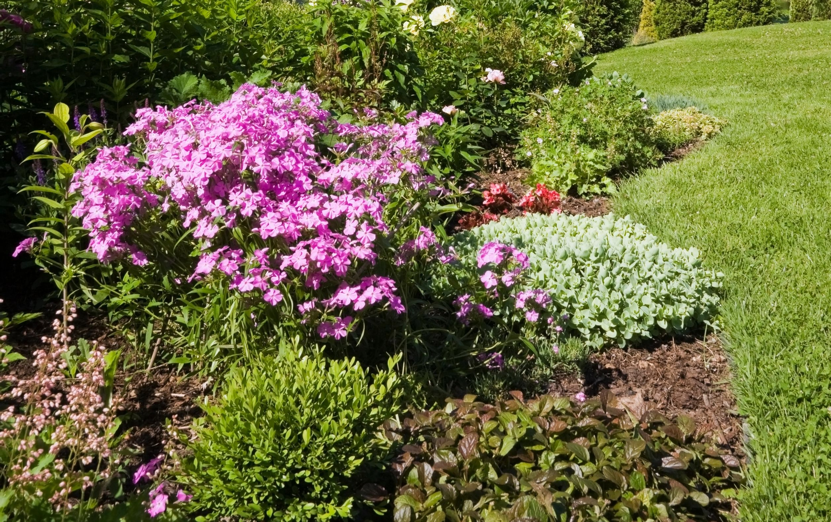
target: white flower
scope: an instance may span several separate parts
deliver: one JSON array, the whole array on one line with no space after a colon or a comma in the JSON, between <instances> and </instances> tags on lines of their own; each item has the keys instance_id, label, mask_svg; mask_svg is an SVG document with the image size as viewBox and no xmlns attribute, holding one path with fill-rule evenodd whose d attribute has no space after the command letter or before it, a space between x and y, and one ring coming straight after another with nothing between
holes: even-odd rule
<instances>
[{"instance_id":1,"label":"white flower","mask_svg":"<svg viewBox=\"0 0 831 522\"><path fill-rule=\"evenodd\" d=\"M551 61L550 64L551 66L556 68L557 66L558 68L558 65L556 61Z\"/></svg>"},{"instance_id":2,"label":"white flower","mask_svg":"<svg viewBox=\"0 0 831 522\"><path fill-rule=\"evenodd\" d=\"M558 89L554 89L553 92L555 94L559 94L560 90Z\"/></svg>"},{"instance_id":3,"label":"white flower","mask_svg":"<svg viewBox=\"0 0 831 522\"><path fill-rule=\"evenodd\" d=\"M458 112L458 108L453 105L449 105L444 107L443 106L442 112L445 112L444 113L452 116Z\"/></svg>"},{"instance_id":4,"label":"white flower","mask_svg":"<svg viewBox=\"0 0 831 522\"><path fill-rule=\"evenodd\" d=\"M495 70L490 68L486 68L485 70L487 74L487 76L481 79L486 82L491 83L505 84L505 77L503 72L499 70Z\"/></svg>"},{"instance_id":5,"label":"white flower","mask_svg":"<svg viewBox=\"0 0 831 522\"><path fill-rule=\"evenodd\" d=\"M647 99L644 97L640 99L641 102L645 104L646 102L647 104Z\"/></svg>"},{"instance_id":6,"label":"white flower","mask_svg":"<svg viewBox=\"0 0 831 522\"><path fill-rule=\"evenodd\" d=\"M403 30L410 33L415 36L419 34L419 30L424 27L425 23L423 17L419 15L413 15L410 20L403 22Z\"/></svg>"},{"instance_id":7,"label":"white flower","mask_svg":"<svg viewBox=\"0 0 831 522\"><path fill-rule=\"evenodd\" d=\"M537 138L537 142L538 144L542 144L543 143L543 139L541 138Z\"/></svg>"},{"instance_id":8,"label":"white flower","mask_svg":"<svg viewBox=\"0 0 831 522\"><path fill-rule=\"evenodd\" d=\"M584 117L583 122L587 122L587 118L585 118Z\"/></svg>"},{"instance_id":9,"label":"white flower","mask_svg":"<svg viewBox=\"0 0 831 522\"><path fill-rule=\"evenodd\" d=\"M415 0L397 0L396 5L402 9L402 11L406 12L412 4L413 4Z\"/></svg>"},{"instance_id":10,"label":"white flower","mask_svg":"<svg viewBox=\"0 0 831 522\"><path fill-rule=\"evenodd\" d=\"M582 40L585 41L585 37L583 33L583 32L578 30L577 33L578 37Z\"/></svg>"},{"instance_id":11,"label":"white flower","mask_svg":"<svg viewBox=\"0 0 831 522\"><path fill-rule=\"evenodd\" d=\"M435 8L430 14L429 17L433 26L437 26L451 21L456 15L456 10L452 6L444 5Z\"/></svg>"},{"instance_id":12,"label":"white flower","mask_svg":"<svg viewBox=\"0 0 831 522\"><path fill-rule=\"evenodd\" d=\"M645 104L642 106L643 110L648 110L648 106Z\"/></svg>"},{"instance_id":13,"label":"white flower","mask_svg":"<svg viewBox=\"0 0 831 522\"><path fill-rule=\"evenodd\" d=\"M317 0L309 0L308 2L308 6L311 7L315 7L317 2Z\"/></svg>"}]
</instances>

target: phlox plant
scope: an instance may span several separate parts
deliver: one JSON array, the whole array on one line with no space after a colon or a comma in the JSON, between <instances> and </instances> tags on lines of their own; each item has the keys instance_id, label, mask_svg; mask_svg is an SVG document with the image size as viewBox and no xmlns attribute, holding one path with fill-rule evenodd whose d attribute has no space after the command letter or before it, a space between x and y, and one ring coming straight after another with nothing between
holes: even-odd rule
<instances>
[{"instance_id":1,"label":"phlox plant","mask_svg":"<svg viewBox=\"0 0 831 522\"><path fill-rule=\"evenodd\" d=\"M341 124L320 107L320 97L303 88L294 93L245 84L227 101L217 105L192 102L174 109L161 107L138 110L136 122L125 131L133 143L100 149L96 160L75 176L72 188L82 196L72 212L89 232L89 248L102 263L120 263L138 280L164 280L183 296L196 291L206 304L220 299L255 331L267 325L272 333L308 333L322 339L341 340L357 330L361 321L375 315L402 316L408 307L397 276L419 252L437 242L427 226L442 209L435 203L446 190L422 170L431 142L428 129L445 121L440 115L410 113L403 123L379 123L375 111L367 110L360 124Z\"/></svg>"},{"instance_id":2,"label":"phlox plant","mask_svg":"<svg viewBox=\"0 0 831 522\"><path fill-rule=\"evenodd\" d=\"M483 244L476 255L475 263L466 264L457 260L443 264L434 264L431 271L431 292L436 296L452 300L458 335L466 337L466 353L477 356L475 361L490 369L501 367L502 353L537 353L537 347L530 340L544 337L555 338L562 329L559 325L559 318L553 316L552 300L548 291L534 288L527 271L530 265L528 256L520 249L510 245L495 241Z\"/></svg>"}]
</instances>

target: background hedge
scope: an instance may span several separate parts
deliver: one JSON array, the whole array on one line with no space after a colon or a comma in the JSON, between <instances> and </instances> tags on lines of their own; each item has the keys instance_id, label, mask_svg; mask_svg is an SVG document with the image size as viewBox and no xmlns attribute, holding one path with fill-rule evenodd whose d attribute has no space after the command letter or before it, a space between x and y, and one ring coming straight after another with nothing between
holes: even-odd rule
<instances>
[{"instance_id":1,"label":"background hedge","mask_svg":"<svg viewBox=\"0 0 831 522\"><path fill-rule=\"evenodd\" d=\"M577 12L581 27L586 38L586 51L593 54L607 52L624 47L628 44L637 25L640 6L639 0L587 0L579 5Z\"/></svg>"},{"instance_id":2,"label":"background hedge","mask_svg":"<svg viewBox=\"0 0 831 522\"><path fill-rule=\"evenodd\" d=\"M727 30L768 24L773 22L777 13L777 0L709 0L709 7L706 25L706 30L710 31L717 30Z\"/></svg>"},{"instance_id":3,"label":"background hedge","mask_svg":"<svg viewBox=\"0 0 831 522\"><path fill-rule=\"evenodd\" d=\"M653 15L654 24L659 39L664 39L678 37L701 32L705 29L707 19L708 5L707 0L656 0Z\"/></svg>"}]
</instances>

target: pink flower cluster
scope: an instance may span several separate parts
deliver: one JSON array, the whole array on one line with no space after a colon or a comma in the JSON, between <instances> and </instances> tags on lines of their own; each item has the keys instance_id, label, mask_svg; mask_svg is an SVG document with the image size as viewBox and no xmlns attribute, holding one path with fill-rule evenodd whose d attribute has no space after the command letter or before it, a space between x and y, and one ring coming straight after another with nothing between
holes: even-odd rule
<instances>
[{"instance_id":1,"label":"pink flower cluster","mask_svg":"<svg viewBox=\"0 0 831 522\"><path fill-rule=\"evenodd\" d=\"M547 291L537 289L532 290L527 290L519 292L516 296L516 309L525 310L525 316L527 321L532 322L538 321L541 312L544 312L545 308L553 301Z\"/></svg>"},{"instance_id":2,"label":"pink flower cluster","mask_svg":"<svg viewBox=\"0 0 831 522\"><path fill-rule=\"evenodd\" d=\"M393 192L430 190L433 179L423 174L421 164L428 159L429 139L422 129L444 123L441 115L409 113L406 124L371 124L360 126L339 123L320 107L320 97L303 88L293 94L247 84L221 105L189 103L171 110L163 107L138 110L137 120L124 134L133 135L144 158L140 163L125 146L103 149L95 162L77 175L72 187L84 196L73 212L90 232L90 248L103 263L130 255L134 264L143 265L151 261L144 252L152 250L140 232L143 222L158 219L180 221L183 228L191 231L199 258L190 281L216 277L228 279L231 287L242 293L259 293L268 304L278 305L295 284L318 296L306 313L320 305L319 315L328 317L347 306L357 311L367 304L385 304L399 313L403 310L392 279L359 275L380 258L375 244L381 237L396 244L383 214ZM433 232L423 230L419 237L403 245L398 263L407 262L407 255L435 244ZM340 338L352 319L345 318L321 325L320 335ZM324 150L323 138L333 145Z\"/></svg>"},{"instance_id":3,"label":"pink flower cluster","mask_svg":"<svg viewBox=\"0 0 831 522\"><path fill-rule=\"evenodd\" d=\"M36 351L34 355L35 374L31 378L22 379L11 377L7 378L14 386L5 398L24 405L17 411L13 405L0 414L0 421L4 429L0 430L0 444L9 455L10 463L5 475L10 484L20 486L33 485L35 492L54 491L49 501L58 508L67 506L71 493L91 488L95 478L102 479L110 475L111 465L118 464L118 457L112 454L110 440L117 428L116 416L117 400L107 405L102 398L99 390L105 385L106 352L101 346L93 345L88 358L80 367L74 380L67 377L67 355L75 311L72 307L64 322L56 318L53 325L56 334L51 338L43 338L48 347ZM46 453L57 456L47 467L36 465ZM39 440L49 445L46 450L39 446Z\"/></svg>"},{"instance_id":4,"label":"pink flower cluster","mask_svg":"<svg viewBox=\"0 0 831 522\"><path fill-rule=\"evenodd\" d=\"M469 294L464 294L456 299L453 304L458 308L456 315L462 324L468 325L472 319L476 318L481 319L486 319L493 316L493 311L487 306L473 302L473 297Z\"/></svg>"},{"instance_id":5,"label":"pink flower cluster","mask_svg":"<svg viewBox=\"0 0 831 522\"><path fill-rule=\"evenodd\" d=\"M528 256L520 250L508 245L497 242L488 242L479 250L477 257L477 267L479 271L479 280L486 291L484 297L480 296L480 300L491 302L493 308L502 309L499 303L505 303L520 282L523 273L529 266ZM513 296L515 309L524 310L526 321L533 323L538 321L552 300L547 291L537 289L519 291ZM464 294L454 301L457 311L456 315L462 323L467 325L474 318L488 318L493 316L493 309L483 304L477 304L472 294Z\"/></svg>"},{"instance_id":6,"label":"pink flower cluster","mask_svg":"<svg viewBox=\"0 0 831 522\"><path fill-rule=\"evenodd\" d=\"M493 291L494 295L498 295L498 286L500 282L507 288L513 287L523 270L527 269L529 265L528 256L519 250L511 246L496 242L489 242L483 246L477 256L477 264L480 269L492 264L497 272L489 269L480 275L480 280L486 289ZM501 274L496 273L501 270Z\"/></svg>"}]
</instances>

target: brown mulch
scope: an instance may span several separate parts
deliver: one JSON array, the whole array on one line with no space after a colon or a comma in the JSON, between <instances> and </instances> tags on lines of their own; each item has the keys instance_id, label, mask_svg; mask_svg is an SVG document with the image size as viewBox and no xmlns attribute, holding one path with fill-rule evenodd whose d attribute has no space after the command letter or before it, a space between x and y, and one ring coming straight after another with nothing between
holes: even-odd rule
<instances>
[{"instance_id":1,"label":"brown mulch","mask_svg":"<svg viewBox=\"0 0 831 522\"><path fill-rule=\"evenodd\" d=\"M737 411L736 401L730 389L730 365L717 336L711 336L704 340L689 338L667 340L646 348L614 349L592 355L581 376L564 374L551 385L550 392L561 395L573 395L582 391L589 397L598 397L603 390L609 390L630 407L642 401L644 406L672 417L683 414L695 419L701 428L712 435L719 445L729 449L735 455L744 458L744 445L743 421Z\"/></svg>"},{"instance_id":2,"label":"brown mulch","mask_svg":"<svg viewBox=\"0 0 831 522\"><path fill-rule=\"evenodd\" d=\"M166 444L180 445L175 441L170 441L165 425L167 420L179 431L186 431L194 418L201 416L201 410L197 404L201 398L212 391L211 383L177 374L173 366L167 365L148 372L140 372L127 381L123 377L119 378L116 386L122 399L118 414L125 417L123 427L129 429L128 446L143 456L139 460L143 462L164 452Z\"/></svg>"},{"instance_id":3,"label":"brown mulch","mask_svg":"<svg viewBox=\"0 0 831 522\"><path fill-rule=\"evenodd\" d=\"M589 217L596 217L608 215L611 211L608 197L596 196L591 199L585 199L568 196L561 198L561 207L564 213L571 215L583 215Z\"/></svg>"}]
</instances>

